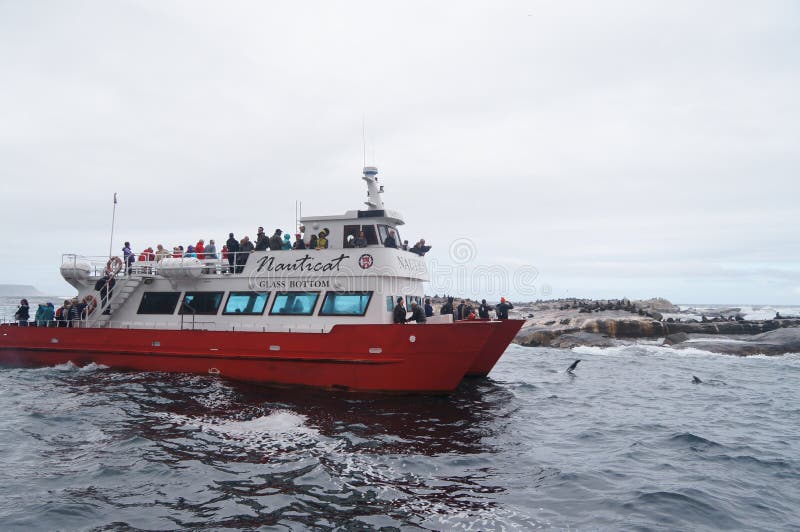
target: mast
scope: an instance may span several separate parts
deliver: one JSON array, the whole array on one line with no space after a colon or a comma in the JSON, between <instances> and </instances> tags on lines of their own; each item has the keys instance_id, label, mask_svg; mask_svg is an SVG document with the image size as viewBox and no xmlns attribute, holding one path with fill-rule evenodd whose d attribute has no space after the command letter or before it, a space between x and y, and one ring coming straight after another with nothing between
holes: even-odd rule
<instances>
[{"instance_id":1,"label":"mast","mask_svg":"<svg viewBox=\"0 0 800 532\"><path fill-rule=\"evenodd\" d=\"M365 166L363 169L363 175L362 179L367 183L368 191L368 200L364 203L368 206L368 210L380 210L384 209L384 205L381 196L383 192L383 186L378 184L378 180L377 176L378 172L378 168L371 166Z\"/></svg>"}]
</instances>

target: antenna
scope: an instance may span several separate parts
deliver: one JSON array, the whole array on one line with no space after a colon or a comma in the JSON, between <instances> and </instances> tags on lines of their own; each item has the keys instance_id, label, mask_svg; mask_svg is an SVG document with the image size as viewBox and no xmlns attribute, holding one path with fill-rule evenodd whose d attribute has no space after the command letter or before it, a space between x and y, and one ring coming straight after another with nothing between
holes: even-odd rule
<instances>
[{"instance_id":1,"label":"antenna","mask_svg":"<svg viewBox=\"0 0 800 532\"><path fill-rule=\"evenodd\" d=\"M366 166L366 146L365 123L365 113L362 113L362 134L363 156L363 166Z\"/></svg>"}]
</instances>

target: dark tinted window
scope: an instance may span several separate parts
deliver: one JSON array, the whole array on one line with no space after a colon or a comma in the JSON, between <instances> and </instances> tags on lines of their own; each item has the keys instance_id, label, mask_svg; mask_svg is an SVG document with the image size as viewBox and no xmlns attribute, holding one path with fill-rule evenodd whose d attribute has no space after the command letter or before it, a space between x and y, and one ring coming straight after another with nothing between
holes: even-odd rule
<instances>
[{"instance_id":1,"label":"dark tinted window","mask_svg":"<svg viewBox=\"0 0 800 532\"><path fill-rule=\"evenodd\" d=\"M325 297L319 315L340 315L363 316L366 312L372 293L370 292L328 292Z\"/></svg>"},{"instance_id":2,"label":"dark tinted window","mask_svg":"<svg viewBox=\"0 0 800 532\"><path fill-rule=\"evenodd\" d=\"M361 228L365 232L365 236L368 245L378 245L379 243L375 227L374 225L365 225Z\"/></svg>"},{"instance_id":3,"label":"dark tinted window","mask_svg":"<svg viewBox=\"0 0 800 532\"><path fill-rule=\"evenodd\" d=\"M186 292L180 306L180 314L216 315L221 303L223 292Z\"/></svg>"},{"instance_id":4,"label":"dark tinted window","mask_svg":"<svg viewBox=\"0 0 800 532\"><path fill-rule=\"evenodd\" d=\"M174 314L180 296L180 292L145 292L142 297L137 313L140 314Z\"/></svg>"},{"instance_id":5,"label":"dark tinted window","mask_svg":"<svg viewBox=\"0 0 800 532\"><path fill-rule=\"evenodd\" d=\"M313 313L319 293L317 292L278 292L275 297L269 314L288 315L309 315Z\"/></svg>"},{"instance_id":6,"label":"dark tinted window","mask_svg":"<svg viewBox=\"0 0 800 532\"><path fill-rule=\"evenodd\" d=\"M268 293L240 292L230 292L222 314L260 315L264 313L265 308L269 295Z\"/></svg>"}]
</instances>

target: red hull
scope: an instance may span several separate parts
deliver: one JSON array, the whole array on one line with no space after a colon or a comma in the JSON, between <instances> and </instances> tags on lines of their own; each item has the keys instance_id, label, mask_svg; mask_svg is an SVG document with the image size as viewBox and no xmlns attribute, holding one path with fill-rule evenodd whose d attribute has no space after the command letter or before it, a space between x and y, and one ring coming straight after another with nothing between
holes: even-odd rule
<instances>
[{"instance_id":1,"label":"red hull","mask_svg":"<svg viewBox=\"0 0 800 532\"><path fill-rule=\"evenodd\" d=\"M473 363L467 371L466 376L473 377L483 377L487 376L518 332L525 322L525 320L504 320L496 322L498 325L491 334Z\"/></svg>"},{"instance_id":2,"label":"red hull","mask_svg":"<svg viewBox=\"0 0 800 532\"><path fill-rule=\"evenodd\" d=\"M454 324L404 325L336 325L329 333L235 332L94 328L46 328L5 325L0 327L0 362L13 365L52 365L70 361L80 365L93 362L116 368L153 371L217 374L231 379L264 383L365 391L432 393L447 393L454 389L490 343L496 352L494 338L501 322L463 322Z\"/></svg>"}]
</instances>

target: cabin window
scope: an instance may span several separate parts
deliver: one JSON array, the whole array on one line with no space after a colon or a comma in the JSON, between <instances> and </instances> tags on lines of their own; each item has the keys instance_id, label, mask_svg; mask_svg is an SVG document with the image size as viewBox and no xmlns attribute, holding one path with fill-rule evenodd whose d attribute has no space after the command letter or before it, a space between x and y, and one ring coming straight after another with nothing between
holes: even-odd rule
<instances>
[{"instance_id":1,"label":"cabin window","mask_svg":"<svg viewBox=\"0 0 800 532\"><path fill-rule=\"evenodd\" d=\"M361 316L365 315L367 309L373 292L328 292L324 299L319 315L324 316L334 315L353 316Z\"/></svg>"},{"instance_id":2,"label":"cabin window","mask_svg":"<svg viewBox=\"0 0 800 532\"><path fill-rule=\"evenodd\" d=\"M386 307L387 311L392 312L394 308L395 303L395 299L394 296L386 296Z\"/></svg>"},{"instance_id":3,"label":"cabin window","mask_svg":"<svg viewBox=\"0 0 800 532\"><path fill-rule=\"evenodd\" d=\"M377 233L374 225L363 225L362 230L364 231L366 240L368 245L378 245L379 243Z\"/></svg>"},{"instance_id":4,"label":"cabin window","mask_svg":"<svg viewBox=\"0 0 800 532\"><path fill-rule=\"evenodd\" d=\"M173 314L180 298L180 292L145 292L142 297L137 313L140 314Z\"/></svg>"},{"instance_id":5,"label":"cabin window","mask_svg":"<svg viewBox=\"0 0 800 532\"><path fill-rule=\"evenodd\" d=\"M241 292L230 292L223 311L223 315L263 315L269 295L269 293Z\"/></svg>"},{"instance_id":6,"label":"cabin window","mask_svg":"<svg viewBox=\"0 0 800 532\"><path fill-rule=\"evenodd\" d=\"M319 294L318 292L277 292L270 311L270 315L310 315L313 313Z\"/></svg>"},{"instance_id":7,"label":"cabin window","mask_svg":"<svg viewBox=\"0 0 800 532\"><path fill-rule=\"evenodd\" d=\"M343 247L345 248L352 247L352 241L358 236L358 231L362 229L360 225L345 225L343 233Z\"/></svg>"},{"instance_id":8,"label":"cabin window","mask_svg":"<svg viewBox=\"0 0 800 532\"><path fill-rule=\"evenodd\" d=\"M223 292L186 292L181 303L179 314L214 315L216 315L222 300Z\"/></svg>"}]
</instances>

